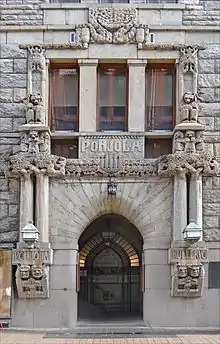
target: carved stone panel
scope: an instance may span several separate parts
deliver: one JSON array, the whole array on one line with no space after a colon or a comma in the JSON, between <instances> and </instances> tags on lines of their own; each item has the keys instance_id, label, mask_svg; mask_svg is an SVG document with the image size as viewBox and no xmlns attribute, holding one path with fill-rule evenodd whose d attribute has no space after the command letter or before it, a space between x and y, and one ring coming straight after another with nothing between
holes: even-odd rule
<instances>
[{"instance_id":1,"label":"carved stone panel","mask_svg":"<svg viewBox=\"0 0 220 344\"><path fill-rule=\"evenodd\" d=\"M22 248L18 248L13 251L12 265L17 265L16 276L16 282L18 297L23 299L44 298L49 298L49 266L52 262L53 257L51 248L36 248L32 249Z\"/></svg>"},{"instance_id":2,"label":"carved stone panel","mask_svg":"<svg viewBox=\"0 0 220 344\"><path fill-rule=\"evenodd\" d=\"M204 247L172 247L169 251L169 262L171 265L171 296L176 297L199 297L202 295L204 279L204 264L208 262L208 250Z\"/></svg>"},{"instance_id":3,"label":"carved stone panel","mask_svg":"<svg viewBox=\"0 0 220 344\"><path fill-rule=\"evenodd\" d=\"M122 136L118 135L113 136L111 135L93 135L80 138L79 147L79 155L81 159L99 159L105 157L109 157L121 158L130 160L143 159L144 155L144 137L131 135L126 135Z\"/></svg>"}]
</instances>

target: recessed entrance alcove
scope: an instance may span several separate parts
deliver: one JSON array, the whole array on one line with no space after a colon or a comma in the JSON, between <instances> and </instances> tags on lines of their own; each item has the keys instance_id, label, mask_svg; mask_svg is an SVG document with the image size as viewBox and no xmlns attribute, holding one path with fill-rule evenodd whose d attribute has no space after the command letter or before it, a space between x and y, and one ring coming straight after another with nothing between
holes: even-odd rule
<instances>
[{"instance_id":1,"label":"recessed entrance alcove","mask_svg":"<svg viewBox=\"0 0 220 344\"><path fill-rule=\"evenodd\" d=\"M93 221L84 231L80 237L79 241L80 261L80 290L78 296L78 320L97 321L102 320L113 320L134 319L142 317L143 304L141 288L142 268L142 254L143 240L141 235L137 228L124 217L116 214L106 214Z\"/></svg>"}]
</instances>

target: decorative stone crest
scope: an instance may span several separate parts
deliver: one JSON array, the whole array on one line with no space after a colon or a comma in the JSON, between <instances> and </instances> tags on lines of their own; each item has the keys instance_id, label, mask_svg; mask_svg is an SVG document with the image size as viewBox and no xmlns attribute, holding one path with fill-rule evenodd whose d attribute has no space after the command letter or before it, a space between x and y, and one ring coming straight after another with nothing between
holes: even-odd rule
<instances>
[{"instance_id":1,"label":"decorative stone crest","mask_svg":"<svg viewBox=\"0 0 220 344\"><path fill-rule=\"evenodd\" d=\"M187 47L180 48L181 55L180 58L180 69L181 73L186 74L184 73L190 72L194 73L198 73L198 47L194 46L185 46Z\"/></svg>"},{"instance_id":2,"label":"decorative stone crest","mask_svg":"<svg viewBox=\"0 0 220 344\"><path fill-rule=\"evenodd\" d=\"M49 298L49 265L52 264L52 250L48 248L37 248L31 249L22 247L22 248L19 247L13 251L13 265L17 265L16 276L16 284L18 293L18 297L23 299L44 298ZM18 243L18 247L20 245L22 246L22 243Z\"/></svg>"},{"instance_id":3,"label":"decorative stone crest","mask_svg":"<svg viewBox=\"0 0 220 344\"><path fill-rule=\"evenodd\" d=\"M198 94L187 92L183 95L182 100L180 107L180 118L181 122L196 122L198 121L199 109L199 102L203 100L202 99Z\"/></svg>"},{"instance_id":4,"label":"decorative stone crest","mask_svg":"<svg viewBox=\"0 0 220 344\"><path fill-rule=\"evenodd\" d=\"M88 48L88 43L105 44L120 44L137 43L139 48L141 49L143 44L147 41L149 31L148 26L141 24L140 26L137 22L137 9L131 8L89 8L89 14L88 23L76 26L76 44L78 45L80 41L84 48Z\"/></svg>"},{"instance_id":5,"label":"decorative stone crest","mask_svg":"<svg viewBox=\"0 0 220 344\"><path fill-rule=\"evenodd\" d=\"M28 65L30 70L33 71L35 70L43 72L45 70L46 64L45 55L45 50L43 47L39 46L29 46L28 49Z\"/></svg>"},{"instance_id":6,"label":"decorative stone crest","mask_svg":"<svg viewBox=\"0 0 220 344\"><path fill-rule=\"evenodd\" d=\"M45 125L45 109L43 104L43 100L40 94L39 93L35 95L30 95L23 100L26 106L26 123L29 124L37 123L40 124Z\"/></svg>"},{"instance_id":7,"label":"decorative stone crest","mask_svg":"<svg viewBox=\"0 0 220 344\"><path fill-rule=\"evenodd\" d=\"M208 250L205 248L195 247L191 248L187 247L172 247L169 251L169 262L171 265L171 280L172 278L171 287L171 296L176 297L199 297L202 295L204 279L205 272L204 271L204 264L208 262Z\"/></svg>"},{"instance_id":8,"label":"decorative stone crest","mask_svg":"<svg viewBox=\"0 0 220 344\"><path fill-rule=\"evenodd\" d=\"M48 131L42 131L32 130L27 132L27 131L22 133L20 146L21 148L21 152L28 153L40 153L40 152L44 153L48 153L50 150L50 135Z\"/></svg>"}]
</instances>

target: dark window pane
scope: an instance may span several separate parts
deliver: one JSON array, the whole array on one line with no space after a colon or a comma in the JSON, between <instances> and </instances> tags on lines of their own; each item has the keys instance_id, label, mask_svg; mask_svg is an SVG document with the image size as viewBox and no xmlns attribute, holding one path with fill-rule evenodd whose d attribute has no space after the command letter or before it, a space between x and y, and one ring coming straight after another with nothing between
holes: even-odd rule
<instances>
[{"instance_id":1,"label":"dark window pane","mask_svg":"<svg viewBox=\"0 0 220 344\"><path fill-rule=\"evenodd\" d=\"M99 71L99 131L126 131L127 103L127 83L126 70L119 69L115 68L106 68L106 69Z\"/></svg>"},{"instance_id":2,"label":"dark window pane","mask_svg":"<svg viewBox=\"0 0 220 344\"><path fill-rule=\"evenodd\" d=\"M145 157L148 158L157 158L161 156L162 155L164 155L172 153L172 139L156 139L151 138L153 139L146 139L145 142Z\"/></svg>"},{"instance_id":3,"label":"dark window pane","mask_svg":"<svg viewBox=\"0 0 220 344\"><path fill-rule=\"evenodd\" d=\"M208 288L211 289L220 289L220 262L210 262L208 266Z\"/></svg>"},{"instance_id":4,"label":"dark window pane","mask_svg":"<svg viewBox=\"0 0 220 344\"><path fill-rule=\"evenodd\" d=\"M53 139L52 142L52 146L51 148L52 154L60 156L67 158L78 158L78 140L76 139L69 139L63 140L57 139Z\"/></svg>"},{"instance_id":5,"label":"dark window pane","mask_svg":"<svg viewBox=\"0 0 220 344\"><path fill-rule=\"evenodd\" d=\"M50 96L51 100L51 127L52 131L62 130L63 131L78 131L78 74L76 69L53 69L50 76L51 78Z\"/></svg>"},{"instance_id":6,"label":"dark window pane","mask_svg":"<svg viewBox=\"0 0 220 344\"><path fill-rule=\"evenodd\" d=\"M151 67L148 68L147 75L146 90L147 94L146 119L146 130L153 130L172 131L173 127L173 105L174 101L173 96L173 89L174 85L173 80L173 73L172 69L168 67L167 68Z\"/></svg>"}]
</instances>

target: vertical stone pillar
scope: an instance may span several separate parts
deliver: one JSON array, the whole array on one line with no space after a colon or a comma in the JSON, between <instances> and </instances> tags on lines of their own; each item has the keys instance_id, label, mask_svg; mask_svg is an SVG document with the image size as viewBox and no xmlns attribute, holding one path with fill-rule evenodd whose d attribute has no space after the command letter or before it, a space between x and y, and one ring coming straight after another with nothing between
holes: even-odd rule
<instances>
[{"instance_id":1,"label":"vertical stone pillar","mask_svg":"<svg viewBox=\"0 0 220 344\"><path fill-rule=\"evenodd\" d=\"M194 220L197 225L202 229L203 225L202 212L202 175L200 174L191 174L190 183L189 207L189 219L190 219ZM201 233L201 236L200 241L204 239Z\"/></svg>"},{"instance_id":2,"label":"vertical stone pillar","mask_svg":"<svg viewBox=\"0 0 220 344\"><path fill-rule=\"evenodd\" d=\"M146 70L147 60L128 60L129 72L129 81L128 104L128 131L139 132L145 132L145 103L146 99L145 90Z\"/></svg>"},{"instance_id":3,"label":"vertical stone pillar","mask_svg":"<svg viewBox=\"0 0 220 344\"><path fill-rule=\"evenodd\" d=\"M33 221L33 206L34 208L33 199L33 183L30 174L25 174L27 175L22 176L20 182L20 231L27 225L30 221ZM21 231L19 235L19 238L21 242Z\"/></svg>"},{"instance_id":4,"label":"vertical stone pillar","mask_svg":"<svg viewBox=\"0 0 220 344\"><path fill-rule=\"evenodd\" d=\"M40 241L43 242L49 242L49 177L46 175L42 173L38 173L36 176L36 225L40 233Z\"/></svg>"},{"instance_id":5,"label":"vertical stone pillar","mask_svg":"<svg viewBox=\"0 0 220 344\"><path fill-rule=\"evenodd\" d=\"M96 132L96 118L97 96L97 68L98 60L94 59L83 59L78 61L80 68L80 82L79 105L79 132Z\"/></svg>"},{"instance_id":6,"label":"vertical stone pillar","mask_svg":"<svg viewBox=\"0 0 220 344\"><path fill-rule=\"evenodd\" d=\"M174 176L174 198L173 203L174 201L173 210L173 241L176 241L183 240L183 236L182 233L185 228L187 225L187 185L186 174L184 173L180 173Z\"/></svg>"}]
</instances>

